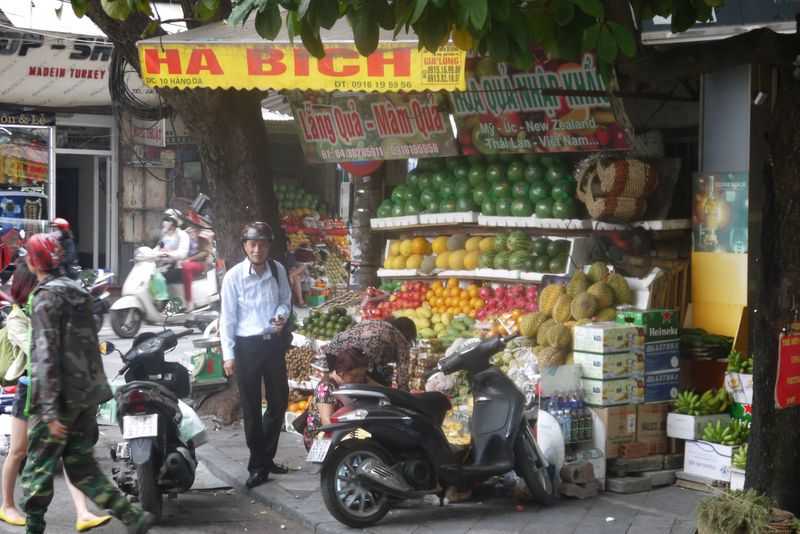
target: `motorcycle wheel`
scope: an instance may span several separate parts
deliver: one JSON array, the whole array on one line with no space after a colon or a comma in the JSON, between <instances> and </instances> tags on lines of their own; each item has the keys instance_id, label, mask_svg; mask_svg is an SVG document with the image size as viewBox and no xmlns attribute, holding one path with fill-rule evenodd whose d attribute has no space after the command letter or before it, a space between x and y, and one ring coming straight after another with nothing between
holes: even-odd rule
<instances>
[{"instance_id":1,"label":"motorcycle wheel","mask_svg":"<svg viewBox=\"0 0 800 534\"><path fill-rule=\"evenodd\" d=\"M141 326L142 320L141 313L138 309L130 308L131 309L113 310L110 311L112 329L119 338L132 338L137 334Z\"/></svg>"},{"instance_id":2,"label":"motorcycle wheel","mask_svg":"<svg viewBox=\"0 0 800 534\"><path fill-rule=\"evenodd\" d=\"M354 528L364 528L376 524L388 513L390 506L387 494L363 487L358 479L357 468L363 461L370 458L377 459L385 463L391 463L382 449L364 440L357 440L363 443L339 445L327 458L321 474L321 493L327 509L339 522Z\"/></svg>"},{"instance_id":3,"label":"motorcycle wheel","mask_svg":"<svg viewBox=\"0 0 800 534\"><path fill-rule=\"evenodd\" d=\"M141 508L160 519L162 514L162 495L157 480L157 469L154 464L152 453L150 459L146 462L138 467L136 471L137 476L136 485L139 503Z\"/></svg>"},{"instance_id":4,"label":"motorcycle wheel","mask_svg":"<svg viewBox=\"0 0 800 534\"><path fill-rule=\"evenodd\" d=\"M514 450L515 456L515 470L524 480L538 502L544 504L550 504L555 501L555 485L549 471L548 462L536 443L527 423L523 423L516 441Z\"/></svg>"},{"instance_id":5,"label":"motorcycle wheel","mask_svg":"<svg viewBox=\"0 0 800 534\"><path fill-rule=\"evenodd\" d=\"M93 315L94 320L95 324L95 329L96 333L99 333L103 326L104 322L104 314L100 314L98 313Z\"/></svg>"}]
</instances>

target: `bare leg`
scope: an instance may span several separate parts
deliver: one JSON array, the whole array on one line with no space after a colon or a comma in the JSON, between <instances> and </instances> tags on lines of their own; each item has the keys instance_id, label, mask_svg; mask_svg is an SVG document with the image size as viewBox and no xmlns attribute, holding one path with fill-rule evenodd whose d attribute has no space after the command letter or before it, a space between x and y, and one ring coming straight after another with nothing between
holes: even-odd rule
<instances>
[{"instance_id":1,"label":"bare leg","mask_svg":"<svg viewBox=\"0 0 800 534\"><path fill-rule=\"evenodd\" d=\"M82 522L98 520L98 516L94 514L89 510L86 496L70 482L66 469L64 469L65 481L70 492L74 505L76 511L77 521Z\"/></svg>"},{"instance_id":2,"label":"bare leg","mask_svg":"<svg viewBox=\"0 0 800 534\"><path fill-rule=\"evenodd\" d=\"M9 451L2 469L2 491L3 495L2 510L9 519L16 520L24 519L24 515L17 509L14 500L14 492L17 476L21 465L26 456L28 441L27 433L28 427L27 421L14 417L12 421L11 438Z\"/></svg>"}]
</instances>

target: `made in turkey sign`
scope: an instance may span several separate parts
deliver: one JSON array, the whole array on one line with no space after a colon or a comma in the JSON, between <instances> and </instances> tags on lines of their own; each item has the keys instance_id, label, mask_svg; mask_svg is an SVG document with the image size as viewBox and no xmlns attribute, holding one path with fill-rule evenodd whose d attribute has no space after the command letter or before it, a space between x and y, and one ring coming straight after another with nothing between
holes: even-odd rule
<instances>
[{"instance_id":1,"label":"made in turkey sign","mask_svg":"<svg viewBox=\"0 0 800 534\"><path fill-rule=\"evenodd\" d=\"M458 140L464 154L530 153L571 152L630 149L629 144L615 116L605 92L605 85L595 66L595 56L590 53L583 54L579 63L551 59L543 50L535 50L536 63L530 71L520 71L504 63L497 64L489 58L467 58L467 92L452 92L451 96L458 132Z\"/></svg>"},{"instance_id":2,"label":"made in turkey sign","mask_svg":"<svg viewBox=\"0 0 800 534\"><path fill-rule=\"evenodd\" d=\"M298 130L306 161L310 163L322 163L452 156L458 154L454 136L447 115L441 111L442 96L433 93L417 94L368 94L364 93L341 95L315 93L311 94L293 94L288 97Z\"/></svg>"}]
</instances>

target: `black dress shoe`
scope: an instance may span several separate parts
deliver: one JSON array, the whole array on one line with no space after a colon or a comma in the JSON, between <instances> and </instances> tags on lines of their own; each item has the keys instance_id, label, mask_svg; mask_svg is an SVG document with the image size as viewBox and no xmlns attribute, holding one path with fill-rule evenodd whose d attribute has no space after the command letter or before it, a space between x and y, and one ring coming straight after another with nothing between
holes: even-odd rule
<instances>
[{"instance_id":1,"label":"black dress shoe","mask_svg":"<svg viewBox=\"0 0 800 534\"><path fill-rule=\"evenodd\" d=\"M270 473L275 474L284 474L288 473L289 469L288 467L280 464L272 463L269 467L268 469Z\"/></svg>"},{"instance_id":2,"label":"black dress shoe","mask_svg":"<svg viewBox=\"0 0 800 534\"><path fill-rule=\"evenodd\" d=\"M257 472L252 474L251 474L245 483L246 488L251 489L260 485L268 481L269 472Z\"/></svg>"}]
</instances>

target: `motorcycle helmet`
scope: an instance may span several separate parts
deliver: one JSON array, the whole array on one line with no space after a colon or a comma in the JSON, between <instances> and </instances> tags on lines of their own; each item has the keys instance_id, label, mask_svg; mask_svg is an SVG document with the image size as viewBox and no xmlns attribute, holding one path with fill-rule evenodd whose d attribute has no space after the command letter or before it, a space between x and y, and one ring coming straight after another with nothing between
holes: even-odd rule
<instances>
[{"instance_id":1,"label":"motorcycle helmet","mask_svg":"<svg viewBox=\"0 0 800 534\"><path fill-rule=\"evenodd\" d=\"M271 242L274 240L274 233L270 225L264 222L260 222L256 221L248 224L244 228L241 237L241 241L243 245L248 240L265 240Z\"/></svg>"},{"instance_id":2,"label":"motorcycle helmet","mask_svg":"<svg viewBox=\"0 0 800 534\"><path fill-rule=\"evenodd\" d=\"M56 238L50 234L40 233L29 238L25 246L26 251L32 265L38 269L47 272L51 272L55 270L59 267L63 255L63 251L61 246Z\"/></svg>"},{"instance_id":3,"label":"motorcycle helmet","mask_svg":"<svg viewBox=\"0 0 800 534\"><path fill-rule=\"evenodd\" d=\"M179 227L182 219L182 217L179 211L171 208L164 211L163 218L162 220L165 221L173 222L177 228Z\"/></svg>"},{"instance_id":4,"label":"motorcycle helmet","mask_svg":"<svg viewBox=\"0 0 800 534\"><path fill-rule=\"evenodd\" d=\"M59 228L63 231L70 231L70 226L69 222L65 219L60 217L57 217L51 220L50 226Z\"/></svg>"}]
</instances>

